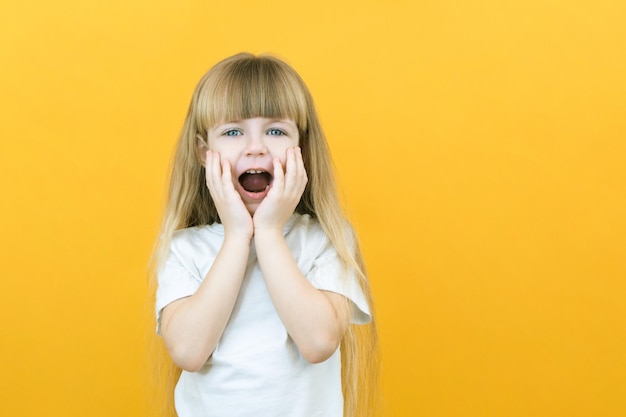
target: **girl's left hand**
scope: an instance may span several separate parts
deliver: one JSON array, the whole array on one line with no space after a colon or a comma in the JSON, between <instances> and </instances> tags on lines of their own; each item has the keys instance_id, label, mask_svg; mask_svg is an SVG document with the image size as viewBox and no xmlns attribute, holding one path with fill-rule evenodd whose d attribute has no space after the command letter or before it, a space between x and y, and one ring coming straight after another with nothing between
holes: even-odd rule
<instances>
[{"instance_id":1,"label":"girl's left hand","mask_svg":"<svg viewBox=\"0 0 626 417\"><path fill-rule=\"evenodd\" d=\"M279 158L274 158L273 163L274 171L272 187L265 198L255 211L253 218L255 231L259 229L272 229L281 231L289 218L294 212L306 187L308 180L300 148L298 147L288 149L286 155L286 165L284 173Z\"/></svg>"}]
</instances>

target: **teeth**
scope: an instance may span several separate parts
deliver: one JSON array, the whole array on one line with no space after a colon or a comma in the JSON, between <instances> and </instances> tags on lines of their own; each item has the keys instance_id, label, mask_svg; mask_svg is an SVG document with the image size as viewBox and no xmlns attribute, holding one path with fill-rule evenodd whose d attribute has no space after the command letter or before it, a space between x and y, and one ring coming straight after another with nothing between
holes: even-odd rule
<instances>
[{"instance_id":1,"label":"teeth","mask_svg":"<svg viewBox=\"0 0 626 417\"><path fill-rule=\"evenodd\" d=\"M244 173L251 174L259 174L264 172L266 171L258 170L249 170Z\"/></svg>"}]
</instances>

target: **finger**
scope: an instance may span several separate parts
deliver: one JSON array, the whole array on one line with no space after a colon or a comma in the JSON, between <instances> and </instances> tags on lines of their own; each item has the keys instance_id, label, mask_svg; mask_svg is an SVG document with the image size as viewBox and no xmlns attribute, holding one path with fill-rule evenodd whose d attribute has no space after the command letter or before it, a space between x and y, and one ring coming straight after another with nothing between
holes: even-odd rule
<instances>
[{"instance_id":1,"label":"finger","mask_svg":"<svg viewBox=\"0 0 626 417\"><path fill-rule=\"evenodd\" d=\"M290 149L290 156L288 160L289 168L288 172L290 172L289 178L290 186L290 190L299 197L302 193L307 182L306 173L303 162L301 154L299 148Z\"/></svg>"},{"instance_id":2,"label":"finger","mask_svg":"<svg viewBox=\"0 0 626 417\"><path fill-rule=\"evenodd\" d=\"M209 184L210 189L213 194L219 193L221 180L222 171L221 166L220 154L216 152L209 151L207 154L207 160L210 161L210 167L211 168L207 167L207 172ZM214 196L215 198L220 196L219 194Z\"/></svg>"},{"instance_id":3,"label":"finger","mask_svg":"<svg viewBox=\"0 0 626 417\"><path fill-rule=\"evenodd\" d=\"M296 161L298 172L298 176L304 179L305 183L308 180L307 175L306 168L305 168L302 154L302 150L299 146L295 148L295 153Z\"/></svg>"},{"instance_id":4,"label":"finger","mask_svg":"<svg viewBox=\"0 0 626 417\"><path fill-rule=\"evenodd\" d=\"M284 190L285 184L285 174L283 171L282 165L280 162L279 158L274 158L273 161L274 172L274 176L272 186L272 188L276 188L281 191Z\"/></svg>"},{"instance_id":5,"label":"finger","mask_svg":"<svg viewBox=\"0 0 626 417\"><path fill-rule=\"evenodd\" d=\"M297 176L297 166L295 158L294 150L295 149L291 148L287 150L286 159L286 176L289 181L293 182L294 178Z\"/></svg>"},{"instance_id":6,"label":"finger","mask_svg":"<svg viewBox=\"0 0 626 417\"><path fill-rule=\"evenodd\" d=\"M286 188L291 193L297 192L299 185L299 168L298 166L295 148L292 148L287 151L286 172Z\"/></svg>"},{"instance_id":7,"label":"finger","mask_svg":"<svg viewBox=\"0 0 626 417\"><path fill-rule=\"evenodd\" d=\"M221 178L221 182L223 186L228 187L233 185L232 178L232 171L230 163L228 160L224 160L221 164L222 172Z\"/></svg>"}]
</instances>

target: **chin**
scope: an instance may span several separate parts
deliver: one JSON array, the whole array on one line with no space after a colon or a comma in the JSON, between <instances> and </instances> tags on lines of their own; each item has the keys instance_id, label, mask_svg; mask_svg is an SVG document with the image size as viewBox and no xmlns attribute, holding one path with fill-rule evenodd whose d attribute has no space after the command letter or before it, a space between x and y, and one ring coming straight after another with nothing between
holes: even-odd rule
<instances>
[{"instance_id":1,"label":"chin","mask_svg":"<svg viewBox=\"0 0 626 417\"><path fill-rule=\"evenodd\" d=\"M247 209L251 216L253 216L257 209L260 203L250 203L245 205Z\"/></svg>"}]
</instances>

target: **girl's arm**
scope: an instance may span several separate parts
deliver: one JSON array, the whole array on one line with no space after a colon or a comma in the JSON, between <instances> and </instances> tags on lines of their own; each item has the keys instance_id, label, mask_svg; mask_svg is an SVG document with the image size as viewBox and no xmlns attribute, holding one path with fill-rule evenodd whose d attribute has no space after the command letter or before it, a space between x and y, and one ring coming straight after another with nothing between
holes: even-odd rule
<instances>
[{"instance_id":1,"label":"girl's arm","mask_svg":"<svg viewBox=\"0 0 626 417\"><path fill-rule=\"evenodd\" d=\"M226 326L236 301L243 279L247 262L250 245L250 240L240 235L226 236L222 246L214 262L198 290L191 296L174 301L163 309L161 319L161 335L172 359L176 365L187 371L194 372L200 369L206 362L215 348Z\"/></svg>"},{"instance_id":2,"label":"girl's arm","mask_svg":"<svg viewBox=\"0 0 626 417\"><path fill-rule=\"evenodd\" d=\"M204 365L212 353L224 330L234 307L245 274L253 229L252 219L232 183L231 165L226 161L222 161L218 153L207 151L205 160L206 172L206 182L221 219L225 235L224 242L204 280L197 291L192 296L175 301L164 308L161 319L161 333L173 361L181 368L188 371L196 371Z\"/></svg>"},{"instance_id":3,"label":"girl's arm","mask_svg":"<svg viewBox=\"0 0 626 417\"><path fill-rule=\"evenodd\" d=\"M256 229L254 239L259 263L272 301L285 327L304 358L311 363L321 362L329 358L338 348L350 320L350 314L346 306L347 301L341 294L318 290L301 273L288 247L281 231L269 229Z\"/></svg>"},{"instance_id":4,"label":"girl's arm","mask_svg":"<svg viewBox=\"0 0 626 417\"><path fill-rule=\"evenodd\" d=\"M303 275L297 265L283 236L283 227L293 212L306 186L307 178L300 149L296 148L287 151L286 165L284 174L278 158L274 160L274 181L267 197L257 209L254 215L254 240L258 261L274 306L287 330L305 359L313 363L324 361L334 353L339 345L350 320L350 314L346 306L347 300L341 295L316 289Z\"/></svg>"}]
</instances>

